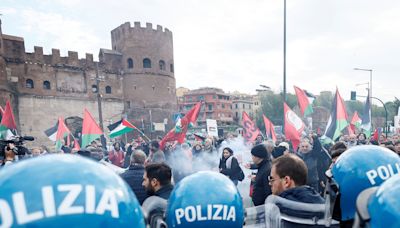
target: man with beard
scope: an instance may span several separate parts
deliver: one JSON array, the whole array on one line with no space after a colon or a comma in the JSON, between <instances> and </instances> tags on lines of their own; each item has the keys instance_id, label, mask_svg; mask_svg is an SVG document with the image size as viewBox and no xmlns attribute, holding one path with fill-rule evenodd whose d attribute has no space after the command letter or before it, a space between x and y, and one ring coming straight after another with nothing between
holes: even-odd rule
<instances>
[{"instance_id":1,"label":"man with beard","mask_svg":"<svg viewBox=\"0 0 400 228\"><path fill-rule=\"evenodd\" d=\"M171 168L167 165L163 163L156 163L154 164L146 165L142 184L146 190L149 196L157 196L162 198L168 200L169 197L173 189L173 184L172 186L171 179L172 175Z\"/></svg>"}]
</instances>

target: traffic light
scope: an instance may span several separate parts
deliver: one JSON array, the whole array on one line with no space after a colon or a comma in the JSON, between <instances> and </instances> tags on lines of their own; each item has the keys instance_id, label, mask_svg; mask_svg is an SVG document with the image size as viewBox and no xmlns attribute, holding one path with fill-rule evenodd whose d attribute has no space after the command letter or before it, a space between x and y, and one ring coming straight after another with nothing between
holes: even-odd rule
<instances>
[{"instance_id":1,"label":"traffic light","mask_svg":"<svg viewBox=\"0 0 400 228\"><path fill-rule=\"evenodd\" d=\"M356 91L351 91L351 100L354 100L355 102L356 98Z\"/></svg>"}]
</instances>

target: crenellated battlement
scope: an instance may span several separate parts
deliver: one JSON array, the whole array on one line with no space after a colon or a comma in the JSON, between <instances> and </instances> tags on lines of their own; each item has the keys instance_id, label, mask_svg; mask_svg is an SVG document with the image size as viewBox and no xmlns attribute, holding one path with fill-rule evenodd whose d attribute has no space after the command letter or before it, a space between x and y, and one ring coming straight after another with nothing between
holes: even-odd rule
<instances>
[{"instance_id":1,"label":"crenellated battlement","mask_svg":"<svg viewBox=\"0 0 400 228\"><path fill-rule=\"evenodd\" d=\"M131 34L138 31L146 32L150 33L159 33L169 37L172 37L172 33L168 28L164 28L160 25L157 25L155 29L153 28L153 24L147 22L144 27L141 26L141 22L134 22L134 26L132 28L130 22L125 22L125 23L116 28L111 31L112 39L114 40L118 40Z\"/></svg>"},{"instance_id":2,"label":"crenellated battlement","mask_svg":"<svg viewBox=\"0 0 400 228\"><path fill-rule=\"evenodd\" d=\"M43 47L38 46L34 46L34 53L25 53L25 63L40 64L59 66L60 65L66 65L81 68L86 68L94 65L93 54L87 52L85 58L78 59L78 52L74 51L68 51L68 56L60 56L60 49L52 49L51 54L47 55L43 54Z\"/></svg>"}]
</instances>

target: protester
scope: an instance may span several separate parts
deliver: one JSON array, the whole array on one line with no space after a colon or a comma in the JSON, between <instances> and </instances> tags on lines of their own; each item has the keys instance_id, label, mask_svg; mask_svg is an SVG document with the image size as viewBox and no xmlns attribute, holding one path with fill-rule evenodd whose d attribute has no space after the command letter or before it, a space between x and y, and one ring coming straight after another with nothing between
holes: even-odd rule
<instances>
[{"instance_id":1,"label":"protester","mask_svg":"<svg viewBox=\"0 0 400 228\"><path fill-rule=\"evenodd\" d=\"M303 139L300 144L299 150L297 154L306 164L308 170L307 185L314 188L317 191L323 193L323 187L320 182L324 180L320 177L323 176L325 171L329 168L331 161L329 154L323 150L320 142L317 136L313 135L311 138L313 143L312 147L308 139Z\"/></svg>"},{"instance_id":2,"label":"protester","mask_svg":"<svg viewBox=\"0 0 400 228\"><path fill-rule=\"evenodd\" d=\"M236 187L238 183L239 182L240 176L242 173L242 171L237 160L233 155L233 153L234 153L232 149L228 147L227 147L223 149L223 153L219 164L219 172L223 174L230 178L235 185Z\"/></svg>"},{"instance_id":3,"label":"protester","mask_svg":"<svg viewBox=\"0 0 400 228\"><path fill-rule=\"evenodd\" d=\"M171 179L172 175L171 168L167 165L163 163L157 163L153 164L145 166L145 171L143 175L143 180L142 185L146 190L148 195L150 196L154 195L162 198L168 200L169 197L173 189L173 184L172 186Z\"/></svg>"},{"instance_id":4,"label":"protester","mask_svg":"<svg viewBox=\"0 0 400 228\"><path fill-rule=\"evenodd\" d=\"M252 158L254 164L253 168L257 169L258 171L254 179L253 188L252 200L255 206L264 204L266 197L271 194L271 189L268 183L268 176L270 175L271 167L271 156L268 152L263 144L255 145L251 150Z\"/></svg>"},{"instance_id":5,"label":"protester","mask_svg":"<svg viewBox=\"0 0 400 228\"><path fill-rule=\"evenodd\" d=\"M357 144L359 145L363 145L367 144L367 138L365 133L359 133L357 137Z\"/></svg>"},{"instance_id":6,"label":"protester","mask_svg":"<svg viewBox=\"0 0 400 228\"><path fill-rule=\"evenodd\" d=\"M134 150L131 155L129 168L125 172L120 175L128 184L132 190L135 194L140 204L142 204L147 197L148 196L146 190L142 184L144 173L145 167L144 169L144 164L146 159L146 155L143 151L139 150Z\"/></svg>"},{"instance_id":7,"label":"protester","mask_svg":"<svg viewBox=\"0 0 400 228\"><path fill-rule=\"evenodd\" d=\"M150 142L149 149L150 153L148 157L147 162L146 164L161 163L166 162L165 156L163 152L163 151L160 150L159 140L154 140Z\"/></svg>"},{"instance_id":8,"label":"protester","mask_svg":"<svg viewBox=\"0 0 400 228\"><path fill-rule=\"evenodd\" d=\"M32 157L36 157L41 156L41 151L39 147L35 147L31 149Z\"/></svg>"},{"instance_id":9,"label":"protester","mask_svg":"<svg viewBox=\"0 0 400 228\"><path fill-rule=\"evenodd\" d=\"M113 149L108 153L108 158L112 164L113 164L119 167L123 167L124 159L124 153L121 148L119 143L117 142L116 141L113 145Z\"/></svg>"},{"instance_id":10,"label":"protester","mask_svg":"<svg viewBox=\"0 0 400 228\"><path fill-rule=\"evenodd\" d=\"M347 143L347 147L350 148L356 146L357 146L358 142L357 140L357 136L354 134L350 134L349 137L349 139Z\"/></svg>"}]
</instances>

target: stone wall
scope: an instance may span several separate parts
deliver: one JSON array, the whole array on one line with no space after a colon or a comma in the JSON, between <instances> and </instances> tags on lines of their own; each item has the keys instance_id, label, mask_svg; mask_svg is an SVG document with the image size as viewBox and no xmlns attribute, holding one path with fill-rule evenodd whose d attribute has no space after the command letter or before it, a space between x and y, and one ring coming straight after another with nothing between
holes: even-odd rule
<instances>
[{"instance_id":1,"label":"stone wall","mask_svg":"<svg viewBox=\"0 0 400 228\"><path fill-rule=\"evenodd\" d=\"M35 136L36 140L29 145L41 145L43 144L49 146L54 145L43 132L56 124L58 117L62 116L64 119L76 116L83 118L84 107L91 113L94 118L98 121L98 106L97 101L93 100L91 101L80 99L69 99L54 97L28 96L19 96L19 108L18 106L20 121L20 135L28 135ZM124 108L123 101L111 100L103 100L102 105L104 128L111 122L114 122L121 118Z\"/></svg>"}]
</instances>

